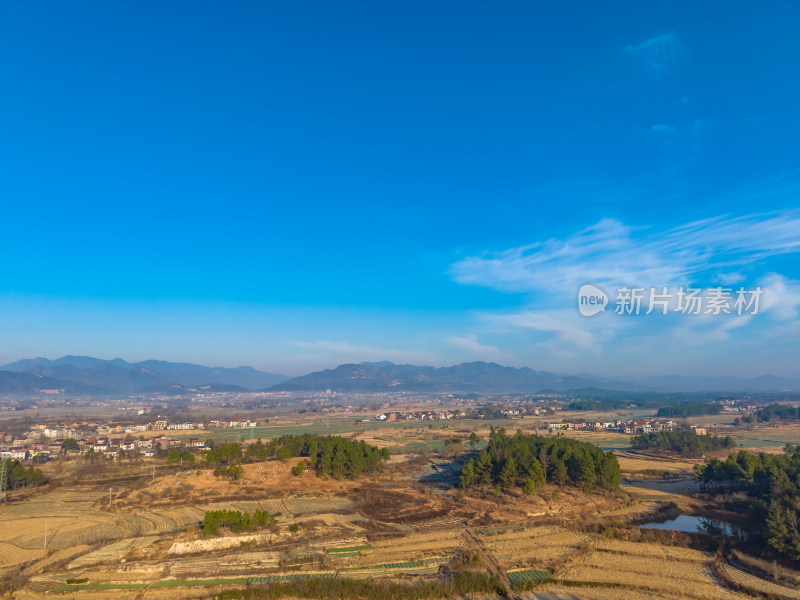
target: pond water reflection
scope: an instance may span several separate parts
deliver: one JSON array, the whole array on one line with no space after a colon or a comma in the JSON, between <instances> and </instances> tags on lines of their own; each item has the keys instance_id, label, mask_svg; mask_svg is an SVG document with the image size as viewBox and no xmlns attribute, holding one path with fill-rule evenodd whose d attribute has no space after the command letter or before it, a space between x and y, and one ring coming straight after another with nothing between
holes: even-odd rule
<instances>
[{"instance_id":1,"label":"pond water reflection","mask_svg":"<svg viewBox=\"0 0 800 600\"><path fill-rule=\"evenodd\" d=\"M643 528L672 530L693 533L706 533L712 535L724 534L742 540L744 536L741 525L738 523L721 519L715 519L690 515L679 515L677 517L663 521L646 523L639 525Z\"/></svg>"}]
</instances>

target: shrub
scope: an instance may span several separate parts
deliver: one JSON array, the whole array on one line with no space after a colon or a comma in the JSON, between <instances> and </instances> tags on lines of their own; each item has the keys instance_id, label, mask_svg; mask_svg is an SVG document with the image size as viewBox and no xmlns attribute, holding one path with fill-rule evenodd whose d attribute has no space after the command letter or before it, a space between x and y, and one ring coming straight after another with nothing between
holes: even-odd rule
<instances>
[{"instance_id":1,"label":"shrub","mask_svg":"<svg viewBox=\"0 0 800 600\"><path fill-rule=\"evenodd\" d=\"M215 511L210 511L206 513L201 523L201 527L204 533L211 535L217 535L220 527L228 527L234 532L250 531L276 523L275 518L266 511L260 510L256 510L252 515L246 512L227 510L219 510Z\"/></svg>"}]
</instances>

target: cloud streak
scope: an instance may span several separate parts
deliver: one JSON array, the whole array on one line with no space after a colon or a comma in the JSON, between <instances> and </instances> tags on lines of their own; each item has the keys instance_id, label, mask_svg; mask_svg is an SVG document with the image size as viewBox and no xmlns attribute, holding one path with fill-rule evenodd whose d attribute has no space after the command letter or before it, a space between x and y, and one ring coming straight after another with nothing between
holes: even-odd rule
<instances>
[{"instance_id":1,"label":"cloud streak","mask_svg":"<svg viewBox=\"0 0 800 600\"><path fill-rule=\"evenodd\" d=\"M511 355L504 353L497 346L481 344L473 334L468 334L464 336L447 337L445 341L455 348L463 351L472 358L476 358L484 360L490 360L499 361L512 359Z\"/></svg>"},{"instance_id":2,"label":"cloud streak","mask_svg":"<svg viewBox=\"0 0 800 600\"><path fill-rule=\"evenodd\" d=\"M429 364L437 361L437 357L432 353L421 351L385 348L379 348L367 346L355 345L345 341L335 341L320 340L311 342L297 341L290 341L289 345L306 351L307 354L298 355L303 358L326 359L332 364L339 364L343 362L354 362L387 360L398 363L422 363Z\"/></svg>"},{"instance_id":3,"label":"cloud streak","mask_svg":"<svg viewBox=\"0 0 800 600\"><path fill-rule=\"evenodd\" d=\"M673 32L669 32L662 35L650 38L638 44L625 46L624 51L634 57L653 74L660 76L668 73L688 55L688 51Z\"/></svg>"},{"instance_id":4,"label":"cloud streak","mask_svg":"<svg viewBox=\"0 0 800 600\"><path fill-rule=\"evenodd\" d=\"M449 272L456 282L492 288L504 292L525 292L551 296L558 299L574 295L579 286L588 282L611 288L622 286L676 286L700 283L704 285L712 283L707 272L731 273L766 257L800 252L800 213L792 211L778 214L745 216L735 218L724 216L696 221L661 232L636 229L613 219L607 219L563 239L553 239L528 245L466 258L453 264Z\"/></svg>"}]
</instances>

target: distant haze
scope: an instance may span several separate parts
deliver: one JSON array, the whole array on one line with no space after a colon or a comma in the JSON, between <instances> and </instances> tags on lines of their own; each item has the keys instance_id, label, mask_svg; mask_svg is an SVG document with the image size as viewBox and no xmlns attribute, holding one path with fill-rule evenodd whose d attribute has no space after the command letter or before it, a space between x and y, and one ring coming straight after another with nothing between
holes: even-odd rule
<instances>
[{"instance_id":1,"label":"distant haze","mask_svg":"<svg viewBox=\"0 0 800 600\"><path fill-rule=\"evenodd\" d=\"M83 356L67 356L54 360L42 358L28 359L0 366L0 393L33 393L41 389L62 389L67 393L81 394L184 393L194 391L220 392L271 391L334 391L347 393L400 392L518 393L579 391L584 389L626 391L751 393L800 391L800 379L791 380L768 376L753 379L662 377L625 381L584 374L580 376L504 366L480 361L445 367L398 365L385 361L376 363L346 364L294 378L258 371L249 367L211 368L198 365L151 360L132 364L121 359L105 360Z\"/></svg>"}]
</instances>

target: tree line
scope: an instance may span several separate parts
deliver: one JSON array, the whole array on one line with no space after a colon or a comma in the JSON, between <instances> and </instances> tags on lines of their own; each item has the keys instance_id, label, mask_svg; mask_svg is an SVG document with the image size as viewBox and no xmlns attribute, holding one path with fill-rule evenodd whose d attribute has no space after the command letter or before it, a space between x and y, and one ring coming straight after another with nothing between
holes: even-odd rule
<instances>
[{"instance_id":1,"label":"tree line","mask_svg":"<svg viewBox=\"0 0 800 600\"><path fill-rule=\"evenodd\" d=\"M619 490L620 478L620 468L616 457L610 452L605 453L595 445L567 438L553 438L519 432L509 437L504 429L492 430L487 448L480 453L477 459L471 459L461 468L460 483L463 488L484 485L498 485L508 488L523 486L523 491L530 495L548 482L561 486L568 484L614 491Z\"/></svg>"},{"instance_id":2,"label":"tree line","mask_svg":"<svg viewBox=\"0 0 800 600\"><path fill-rule=\"evenodd\" d=\"M499 575L481 571L463 571L432 580L412 581L391 581L384 578L362 578L310 576L289 581L281 581L258 584L249 584L247 589L239 590L225 590L214 597L219 600L274 600L280 598L294 598L326 600L333 598L344 600L360 600L374 598L385 600L440 600L448 598L481 597L506 598L511 594Z\"/></svg>"},{"instance_id":3,"label":"tree line","mask_svg":"<svg viewBox=\"0 0 800 600\"><path fill-rule=\"evenodd\" d=\"M626 408L628 404L628 400L580 400L572 402L567 405L567 410L574 411L587 411L606 412Z\"/></svg>"},{"instance_id":4,"label":"tree line","mask_svg":"<svg viewBox=\"0 0 800 600\"><path fill-rule=\"evenodd\" d=\"M700 457L709 451L735 448L737 443L729 436L721 437L716 436L698 435L692 430L674 431L647 433L635 436L632 440L632 448L642 450L654 450L672 452L685 457Z\"/></svg>"},{"instance_id":5,"label":"tree line","mask_svg":"<svg viewBox=\"0 0 800 600\"><path fill-rule=\"evenodd\" d=\"M703 403L685 403L675 406L662 407L657 410L657 417L674 417L683 418L692 416L711 415L719 414L721 411L721 406L717 404Z\"/></svg>"},{"instance_id":6,"label":"tree line","mask_svg":"<svg viewBox=\"0 0 800 600\"><path fill-rule=\"evenodd\" d=\"M726 504L728 508L739 511L746 517L742 525L748 541L772 550L781 556L796 561L800 561L800 474L800 447L787 444L782 455L754 454L743 451L731 455L724 461L712 458L703 465L696 466L696 475L704 486L719 491L724 489L744 491L745 497L741 498L741 493L731 497Z\"/></svg>"},{"instance_id":7,"label":"tree line","mask_svg":"<svg viewBox=\"0 0 800 600\"><path fill-rule=\"evenodd\" d=\"M217 535L220 527L228 527L233 532L237 533L247 531L251 531L261 527L276 523L275 519L268 511L256 509L252 514L246 512L229 510L218 510L206 512L200 526L205 534Z\"/></svg>"},{"instance_id":8,"label":"tree line","mask_svg":"<svg viewBox=\"0 0 800 600\"><path fill-rule=\"evenodd\" d=\"M754 412L754 418L759 422L769 422L773 420L796 420L800 419L800 408L788 405L776 404L772 404ZM753 422L753 417L743 417L744 422Z\"/></svg>"},{"instance_id":9,"label":"tree line","mask_svg":"<svg viewBox=\"0 0 800 600\"><path fill-rule=\"evenodd\" d=\"M42 485L46 482L46 478L42 471L33 467L25 468L19 460L7 460L5 479L3 489L16 489L20 487L37 486Z\"/></svg>"},{"instance_id":10,"label":"tree line","mask_svg":"<svg viewBox=\"0 0 800 600\"><path fill-rule=\"evenodd\" d=\"M207 452L203 460L206 466L218 468L220 473L237 478L234 473L241 473L232 467L243 462L253 462L275 457L285 461L299 457L308 459L309 468L314 470L320 475L327 475L339 479L347 478L355 479L362 475L377 471L390 456L388 448L382 449L364 442L351 440L338 436L322 436L310 434L304 434L299 436L287 435L276 438L265 443L260 440L248 446L244 452L238 444L233 443L217 446ZM303 472L298 468L298 474Z\"/></svg>"}]
</instances>

